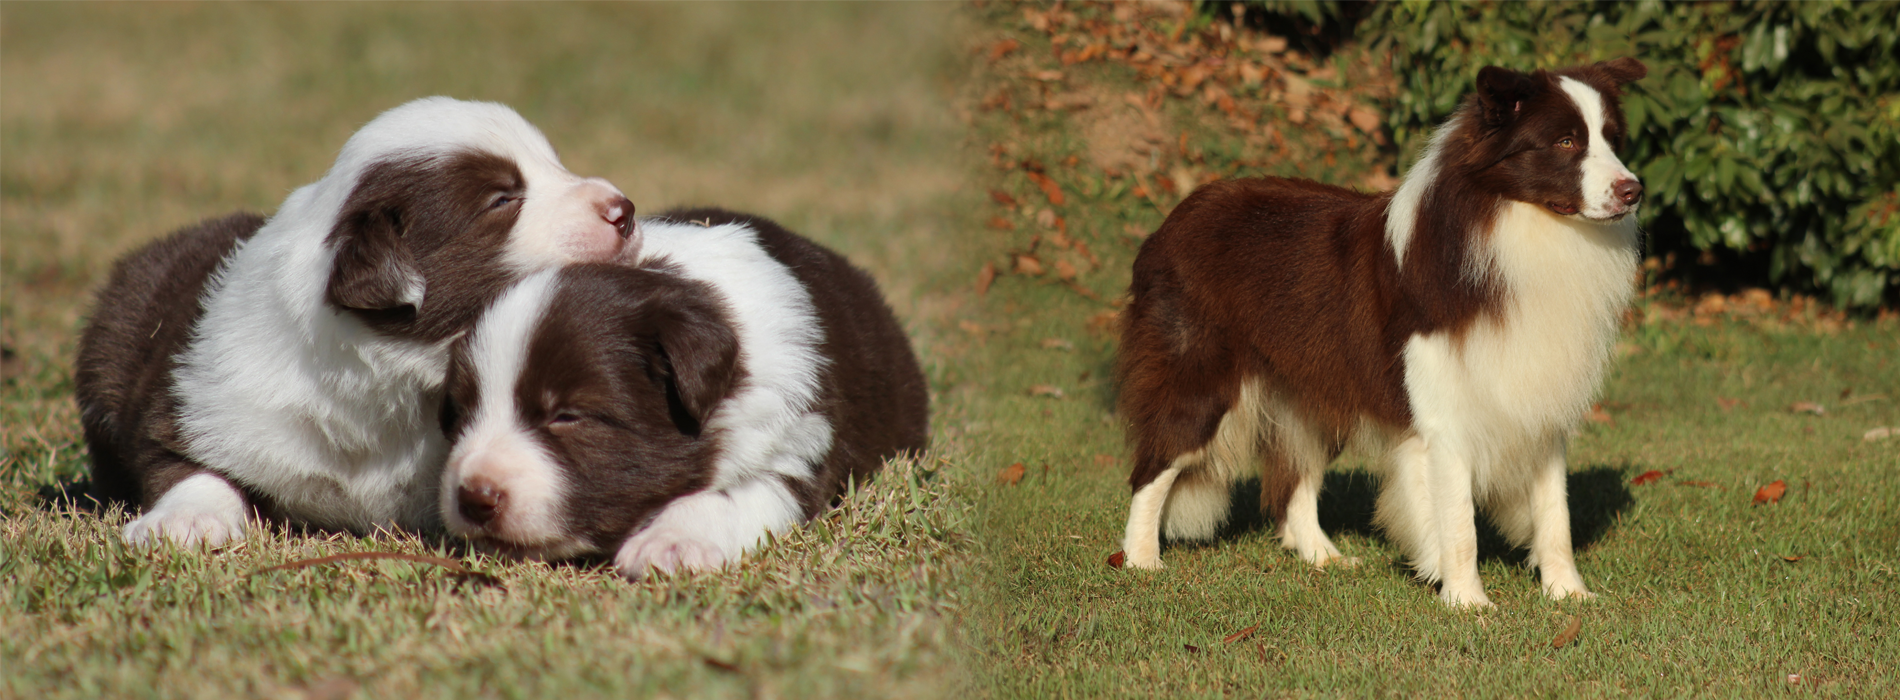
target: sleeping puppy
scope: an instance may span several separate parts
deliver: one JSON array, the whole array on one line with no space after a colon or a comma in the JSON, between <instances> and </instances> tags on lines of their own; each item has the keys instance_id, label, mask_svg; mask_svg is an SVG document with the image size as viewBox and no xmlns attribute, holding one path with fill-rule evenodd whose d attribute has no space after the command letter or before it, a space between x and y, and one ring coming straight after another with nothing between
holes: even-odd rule
<instances>
[{"instance_id":1,"label":"sleeping puppy","mask_svg":"<svg viewBox=\"0 0 1900 700\"><path fill-rule=\"evenodd\" d=\"M381 527L439 530L434 490L447 449L436 416L449 345L503 289L529 272L570 262L612 259L635 248L633 205L611 183L567 172L542 134L506 106L436 97L417 100L382 114L351 137L324 178L294 191L270 220L241 213L183 229L120 260L80 341L74 388L92 458L94 497L139 506L144 513L123 529L127 542L219 543L243 536L251 510L287 523L363 533Z\"/></svg>"},{"instance_id":2,"label":"sleeping puppy","mask_svg":"<svg viewBox=\"0 0 1900 700\"><path fill-rule=\"evenodd\" d=\"M530 276L503 296L453 352L441 420L453 444L439 494L442 517L450 530L493 552L535 560L611 554L620 573L636 579L650 570L711 569L738 558L765 537L814 516L842 494L850 478L861 483L893 455L921 452L927 441L927 392L906 336L870 278L838 255L762 219L716 210L686 210L641 221L642 252L631 264L575 266Z\"/></svg>"}]
</instances>

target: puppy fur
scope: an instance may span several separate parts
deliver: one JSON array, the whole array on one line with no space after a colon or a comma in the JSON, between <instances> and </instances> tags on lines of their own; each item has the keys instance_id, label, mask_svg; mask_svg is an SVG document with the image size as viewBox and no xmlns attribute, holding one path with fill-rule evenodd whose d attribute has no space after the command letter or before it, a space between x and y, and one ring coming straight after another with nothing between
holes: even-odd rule
<instances>
[{"instance_id":1,"label":"puppy fur","mask_svg":"<svg viewBox=\"0 0 1900 700\"><path fill-rule=\"evenodd\" d=\"M927 393L906 337L870 278L840 257L764 219L713 209L694 209L642 221L642 254L624 266L588 265L532 276L508 292L455 350L449 373L445 428L454 443L440 492L442 516L453 531L495 551L535 559L610 555L624 575L718 567L741 556L769 533L779 532L816 514L842 494L849 480L865 481L890 457L922 450L927 442Z\"/></svg>"},{"instance_id":2,"label":"puppy fur","mask_svg":"<svg viewBox=\"0 0 1900 700\"><path fill-rule=\"evenodd\" d=\"M243 213L185 229L127 256L117 266L80 341L75 391L93 460L95 496L140 507L144 513L125 528L126 540L216 544L243 535L252 509L288 523L360 532L382 527L439 529L433 492L446 451L436 417L448 346L509 283L534 270L567 262L611 259L633 247L633 206L610 183L566 172L543 136L510 109L497 105L428 97L385 112L352 136L325 177L292 193L269 221Z\"/></svg>"}]
</instances>

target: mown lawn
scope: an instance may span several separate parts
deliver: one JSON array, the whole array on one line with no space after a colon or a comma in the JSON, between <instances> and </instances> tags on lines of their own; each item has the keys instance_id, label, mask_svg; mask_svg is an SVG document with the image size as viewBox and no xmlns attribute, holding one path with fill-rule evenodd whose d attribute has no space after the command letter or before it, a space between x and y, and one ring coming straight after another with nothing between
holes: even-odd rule
<instances>
[{"instance_id":1,"label":"mown lawn","mask_svg":"<svg viewBox=\"0 0 1900 700\"><path fill-rule=\"evenodd\" d=\"M1680 297L1658 290L1642 302L1627 328L1598 416L1572 440L1569 490L1581 571L1599 598L1586 602L1546 601L1519 553L1486 532L1481 571L1496 610L1446 610L1370 524L1377 479L1360 459L1347 458L1328 475L1321 522L1359 567L1316 571L1279 548L1244 487L1236 498L1239 517L1213 545L1173 547L1164 572L1118 571L1105 562L1119 547L1130 495L1122 429L1112 410L1113 315L1138 243L1180 196L1157 183L1207 173L1295 175L1354 185L1373 179L1394 155L1359 148L1367 137L1316 118L1295 126L1287 116L1299 106L1265 89L1235 95L1290 142L1282 147L1232 128L1217 95L1165 85L1124 62L1083 59L1094 19L1112 25L1111 10L1077 5L1041 12L994 4L984 10L984 77L969 91L979 145L993 155L978 187L990 190L986 257L971 264L968 284L989 286L980 306L961 320L966 342L950 381L965 403L948 428L977 446L970 463L989 474L978 492L982 582L973 640L985 687L996 697L1427 696L1752 696L1794 691L1864 697L1891 696L1900 681L1900 439L1864 440L1870 428L1900 425L1900 322L1841 319L1785 299L1762 308L1688 314ZM1353 76L1359 59L1344 49L1331 64L1285 64L1297 76L1334 66ZM1778 480L1788 488L1779 504L1753 505L1757 489ZM1819 404L1823 414L1790 410L1800 402ZM1142 156L1115 161L1117 147Z\"/></svg>"},{"instance_id":2,"label":"mown lawn","mask_svg":"<svg viewBox=\"0 0 1900 700\"><path fill-rule=\"evenodd\" d=\"M0 422L0 697L506 697L937 696L956 692L969 538L954 439L917 464L895 464L848 505L739 566L717 574L630 584L597 569L465 559L451 545L398 536L367 539L264 533L220 551L131 551L117 541L122 515L71 513L48 507L43 488L85 475L86 461L71 393L72 349L90 300L115 257L166 231L239 208L269 213L290 189L319 177L349 134L380 111L431 93L509 103L543 130L574 172L610 178L645 212L704 202L758 212L839 249L877 276L914 335L934 379L947 370L932 348L947 300L937 291L956 249L948 246L962 168L949 86L961 72L954 7L935 5L7 5L0 26L0 329L5 354ZM271 573L258 570L315 556L368 551L447 555L499 579L493 586L426 564L360 561Z\"/></svg>"}]
</instances>

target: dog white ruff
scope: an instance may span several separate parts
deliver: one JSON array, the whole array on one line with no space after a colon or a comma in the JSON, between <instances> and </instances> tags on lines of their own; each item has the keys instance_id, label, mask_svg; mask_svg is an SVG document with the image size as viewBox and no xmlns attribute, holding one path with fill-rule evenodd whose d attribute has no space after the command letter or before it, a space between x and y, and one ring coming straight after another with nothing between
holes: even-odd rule
<instances>
[{"instance_id":1,"label":"dog white ruff","mask_svg":"<svg viewBox=\"0 0 1900 700\"><path fill-rule=\"evenodd\" d=\"M205 311L174 374L186 456L237 482L267 493L285 516L315 525L361 532L388 525L424 530L440 527L434 494L447 445L436 424L440 387L446 368L448 342L427 344L384 337L324 302L327 278L335 252L325 242L353 188L369 165L393 157L438 157L471 150L512 158L528 183L525 203L501 259L523 270L563 261L572 216L600 217L566 202L578 187L612 186L566 172L543 135L505 106L435 98L417 100L382 114L351 137L324 178L294 191L255 237L228 256L204 292Z\"/></svg>"}]
</instances>

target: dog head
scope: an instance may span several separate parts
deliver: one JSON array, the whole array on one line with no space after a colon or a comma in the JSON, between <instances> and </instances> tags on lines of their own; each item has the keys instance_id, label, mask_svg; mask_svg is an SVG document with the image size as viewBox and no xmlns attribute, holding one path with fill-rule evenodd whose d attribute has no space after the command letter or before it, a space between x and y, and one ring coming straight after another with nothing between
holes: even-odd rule
<instances>
[{"instance_id":1,"label":"dog head","mask_svg":"<svg viewBox=\"0 0 1900 700\"><path fill-rule=\"evenodd\" d=\"M1647 75L1643 63L1628 57L1595 64L1526 74L1497 67L1485 67L1479 72L1470 106L1475 111L1483 147L1472 150L1482 160L1479 178L1507 198L1542 206L1559 215L1579 217L1594 221L1616 221L1634 212L1644 193L1641 182L1616 155L1626 142L1627 126L1620 103L1621 87Z\"/></svg>"},{"instance_id":2,"label":"dog head","mask_svg":"<svg viewBox=\"0 0 1900 700\"><path fill-rule=\"evenodd\" d=\"M565 263L609 260L637 246L633 204L605 179L581 177L567 171L541 133L506 106L433 97L414 101L381 114L350 138L327 176L291 196L278 216L314 217L319 210L336 212L324 241L332 255L323 299L337 309L357 317L380 333L431 341L444 339L467 327L483 307L511 281L528 272Z\"/></svg>"},{"instance_id":3,"label":"dog head","mask_svg":"<svg viewBox=\"0 0 1900 700\"><path fill-rule=\"evenodd\" d=\"M671 500L709 486L718 447L703 427L742 378L737 337L726 309L707 286L661 269L637 269L607 265L583 265L535 274L507 292L452 351L442 415L443 430L453 444L439 494L442 518L451 531L490 549L519 557L551 559L611 550Z\"/></svg>"}]
</instances>

